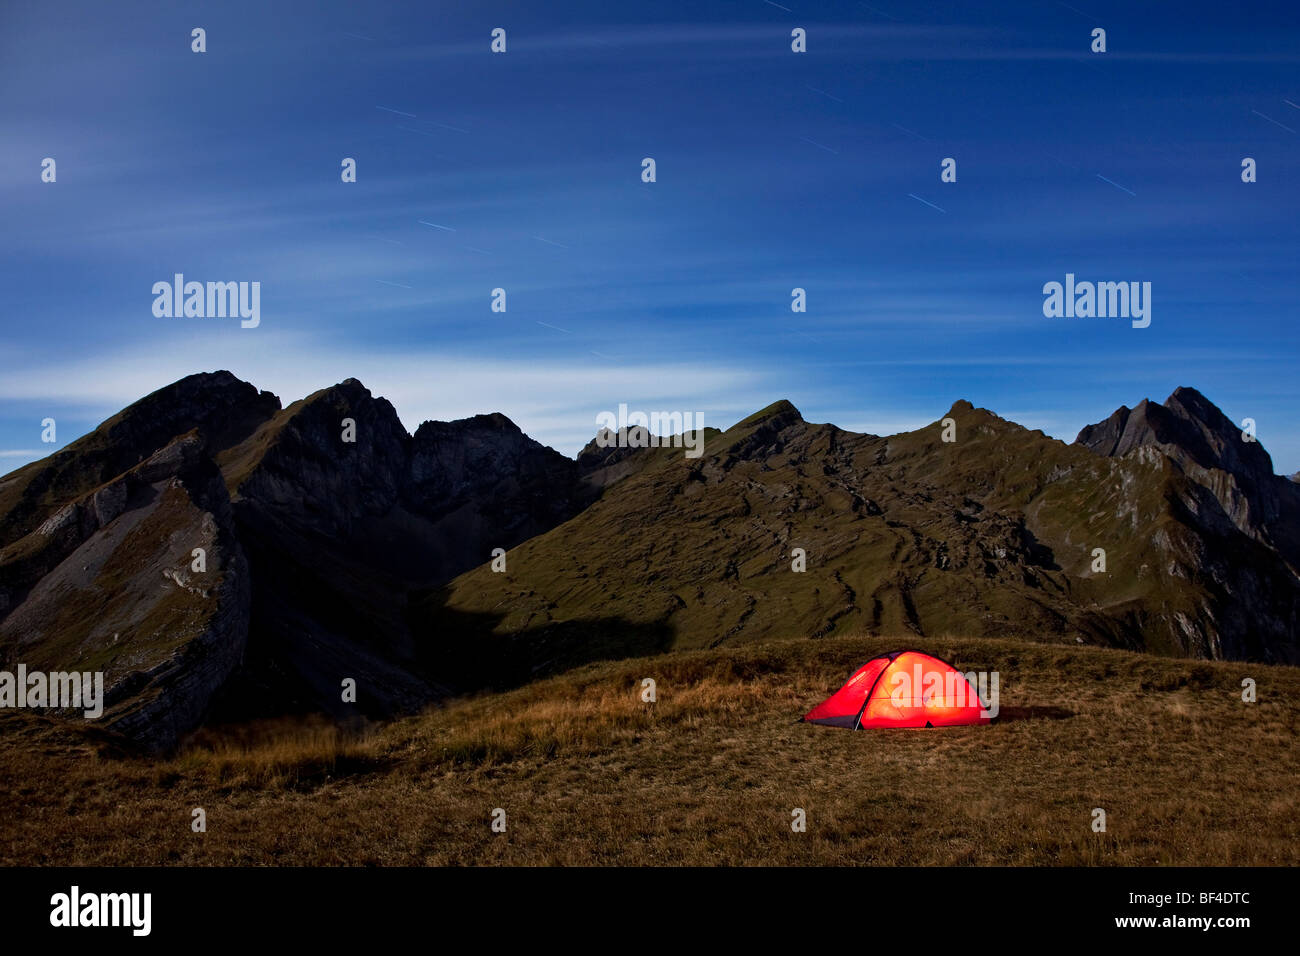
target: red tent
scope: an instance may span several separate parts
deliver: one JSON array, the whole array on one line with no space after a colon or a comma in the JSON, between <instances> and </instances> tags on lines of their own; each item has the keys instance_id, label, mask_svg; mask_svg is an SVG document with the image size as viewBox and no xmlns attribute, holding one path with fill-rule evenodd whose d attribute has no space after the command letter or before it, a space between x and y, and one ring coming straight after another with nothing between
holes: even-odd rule
<instances>
[{"instance_id":1,"label":"red tent","mask_svg":"<svg viewBox=\"0 0 1300 956\"><path fill-rule=\"evenodd\" d=\"M808 712L802 719L809 722L848 728L915 728L982 724L989 720L975 689L963 674L947 662L916 650L901 650L873 658L855 672L841 689Z\"/></svg>"}]
</instances>

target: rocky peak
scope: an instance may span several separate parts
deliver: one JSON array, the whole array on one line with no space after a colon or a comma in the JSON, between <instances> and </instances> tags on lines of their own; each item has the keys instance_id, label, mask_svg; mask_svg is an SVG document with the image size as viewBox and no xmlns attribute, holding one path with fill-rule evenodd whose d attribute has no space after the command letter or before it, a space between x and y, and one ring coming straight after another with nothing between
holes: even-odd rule
<instances>
[{"instance_id":1,"label":"rocky peak","mask_svg":"<svg viewBox=\"0 0 1300 956\"><path fill-rule=\"evenodd\" d=\"M1083 428L1074 442L1107 457L1121 457L1138 447L1154 445L1177 460L1194 462L1204 468L1216 468L1257 479L1273 475L1271 459L1258 441L1250 442L1243 440L1241 428L1230 421L1222 411L1195 389L1181 386L1161 406L1144 399L1133 410L1123 405L1105 421Z\"/></svg>"},{"instance_id":2,"label":"rocky peak","mask_svg":"<svg viewBox=\"0 0 1300 956\"><path fill-rule=\"evenodd\" d=\"M470 494L483 494L506 478L521 484L538 481L549 490L567 501L576 480L577 467L573 461L527 436L505 414L493 413L449 422L427 421L421 424L412 440L409 468L410 493L417 508L443 508L450 502Z\"/></svg>"},{"instance_id":3,"label":"rocky peak","mask_svg":"<svg viewBox=\"0 0 1300 956\"><path fill-rule=\"evenodd\" d=\"M439 421L431 420L423 422L416 431L414 439L417 446L427 448L465 437L486 441L500 441L514 445L528 444L543 447L526 436L512 420L500 412L495 412L452 421Z\"/></svg>"},{"instance_id":4,"label":"rocky peak","mask_svg":"<svg viewBox=\"0 0 1300 956\"><path fill-rule=\"evenodd\" d=\"M611 467L630 458L647 446L633 439L632 433L633 429L623 428L616 431L603 427L593 439L582 448L576 459L577 465L582 473L587 474L599 469Z\"/></svg>"},{"instance_id":5,"label":"rocky peak","mask_svg":"<svg viewBox=\"0 0 1300 956\"><path fill-rule=\"evenodd\" d=\"M211 453L243 439L280 409L280 400L270 392L262 391L225 370L190 375L152 393L106 421L94 432L70 446L80 452L82 442L102 435L119 454L147 456L170 442L174 436L195 429L202 436L207 451Z\"/></svg>"},{"instance_id":6,"label":"rocky peak","mask_svg":"<svg viewBox=\"0 0 1300 956\"><path fill-rule=\"evenodd\" d=\"M727 461L762 459L782 452L792 439L807 432L808 426L797 408L787 400L780 400L755 413L728 429L721 438L724 443L716 450L711 446L705 451L709 454L722 454Z\"/></svg>"},{"instance_id":7,"label":"rocky peak","mask_svg":"<svg viewBox=\"0 0 1300 956\"><path fill-rule=\"evenodd\" d=\"M1273 478L1273 460L1258 441L1245 441L1242 432L1216 405L1195 389L1179 388L1160 406L1144 399L1134 408L1119 406L1107 420L1083 428L1074 442L1109 458L1122 457L1138 447L1153 445L1180 463L1194 463L1203 468L1217 468L1258 482Z\"/></svg>"},{"instance_id":8,"label":"rocky peak","mask_svg":"<svg viewBox=\"0 0 1300 956\"><path fill-rule=\"evenodd\" d=\"M280 409L279 398L240 380L227 371L189 375L142 398L55 454L20 469L0 484L0 546L28 534L53 508L79 497L139 464L170 443L175 436L194 431L209 455L244 439Z\"/></svg>"},{"instance_id":9,"label":"rocky peak","mask_svg":"<svg viewBox=\"0 0 1300 956\"><path fill-rule=\"evenodd\" d=\"M1184 450L1205 468L1216 467L1261 482L1271 480L1274 475L1271 458L1259 441L1245 441L1241 427L1233 422L1216 406L1194 388L1180 387L1173 392L1163 406L1173 417L1182 423L1181 433L1177 435Z\"/></svg>"},{"instance_id":10,"label":"rocky peak","mask_svg":"<svg viewBox=\"0 0 1300 956\"><path fill-rule=\"evenodd\" d=\"M253 439L252 461L240 461L239 496L262 510L275 510L279 519L306 529L332 534L348 529L354 519L386 513L397 500L405 474L410 438L387 399L373 397L361 382L351 379L321 390L286 408Z\"/></svg>"},{"instance_id":11,"label":"rocky peak","mask_svg":"<svg viewBox=\"0 0 1300 956\"><path fill-rule=\"evenodd\" d=\"M749 428L761 425L769 427L780 428L804 422L803 417L795 405L787 400L783 399L777 401L753 414L740 422L733 428Z\"/></svg>"},{"instance_id":12,"label":"rocky peak","mask_svg":"<svg viewBox=\"0 0 1300 956\"><path fill-rule=\"evenodd\" d=\"M1086 447L1100 455L1108 457L1116 457L1123 453L1119 452L1120 444L1133 411L1126 405L1122 405L1106 419L1096 424L1085 426L1076 437L1075 444ZM1139 406L1145 415L1146 399ZM1131 439L1128 444L1132 446Z\"/></svg>"},{"instance_id":13,"label":"rocky peak","mask_svg":"<svg viewBox=\"0 0 1300 956\"><path fill-rule=\"evenodd\" d=\"M1211 491L1233 524L1256 539L1265 536L1265 527L1280 515L1279 480L1274 474L1271 458L1260 442L1246 440L1240 427L1195 388L1180 387L1160 406L1145 399L1131 410L1123 405L1105 421L1083 428L1074 442L1106 457L1123 457L1139 448L1154 448L1178 464L1189 478Z\"/></svg>"}]
</instances>

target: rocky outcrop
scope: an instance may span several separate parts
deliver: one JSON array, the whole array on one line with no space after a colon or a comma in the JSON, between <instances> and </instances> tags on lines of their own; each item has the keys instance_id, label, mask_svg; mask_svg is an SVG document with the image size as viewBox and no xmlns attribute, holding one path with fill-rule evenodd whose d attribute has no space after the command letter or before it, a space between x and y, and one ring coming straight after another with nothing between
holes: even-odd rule
<instances>
[{"instance_id":1,"label":"rocky outcrop","mask_svg":"<svg viewBox=\"0 0 1300 956\"><path fill-rule=\"evenodd\" d=\"M391 404L381 398L375 399L358 380L349 379L291 405L251 436L248 443L261 451L232 490L234 496L296 530L330 536L348 534L356 521L388 513L396 503L404 481L410 441ZM243 449L236 447L224 457L238 459Z\"/></svg>"},{"instance_id":2,"label":"rocky outcrop","mask_svg":"<svg viewBox=\"0 0 1300 956\"><path fill-rule=\"evenodd\" d=\"M279 409L279 399L223 371L191 375L156 391L118 413L90 433L44 459L32 463L0 479L0 546L7 545L30 532L62 504L83 496L143 461L181 435L194 430L210 455L243 439Z\"/></svg>"},{"instance_id":3,"label":"rocky outcrop","mask_svg":"<svg viewBox=\"0 0 1300 956\"><path fill-rule=\"evenodd\" d=\"M1281 551L1288 562L1300 567L1300 551L1294 545L1294 520L1290 517L1300 506L1300 497L1294 482L1275 474L1269 454L1253 435L1244 431L1194 388L1177 388L1162 406L1144 401L1131 411L1123 406L1104 422L1083 428L1075 442L1101 455L1120 458L1153 449L1176 464L1188 478L1209 492L1228 521L1242 533ZM1189 499L1187 506L1197 511L1197 505ZM1213 517L1200 509L1207 521Z\"/></svg>"},{"instance_id":4,"label":"rocky outcrop","mask_svg":"<svg viewBox=\"0 0 1300 956\"><path fill-rule=\"evenodd\" d=\"M193 469L203 457L203 443L196 433L191 432L172 442L138 465L103 485L62 506L32 532L0 550L0 620L22 599L22 595L36 582L51 571L94 534L117 518L149 491L151 485Z\"/></svg>"},{"instance_id":5,"label":"rocky outcrop","mask_svg":"<svg viewBox=\"0 0 1300 956\"><path fill-rule=\"evenodd\" d=\"M110 726L151 748L169 748L201 721L306 710L383 715L424 705L450 690L421 664L421 654L406 618L411 588L436 585L576 513L590 498L574 462L528 438L501 414L424 424L414 437L406 433L391 405L352 378L281 409L279 399L223 372L188 377L141 400L57 454L0 480L3 537L0 546L0 657L58 669L93 664L107 673ZM207 552L207 571L192 572L189 556L195 547ZM356 705L342 702L341 681L357 681Z\"/></svg>"},{"instance_id":6,"label":"rocky outcrop","mask_svg":"<svg viewBox=\"0 0 1300 956\"><path fill-rule=\"evenodd\" d=\"M528 437L505 416L497 413L450 422L424 422L413 435L405 498L412 510L436 520L470 504L492 517L490 524L500 546L509 547L574 515L590 501L579 480L579 465Z\"/></svg>"},{"instance_id":7,"label":"rocky outcrop","mask_svg":"<svg viewBox=\"0 0 1300 956\"><path fill-rule=\"evenodd\" d=\"M29 670L103 672L105 695L102 724L126 734L148 749L166 749L199 723L217 691L236 669L246 644L250 595L247 567L232 528L233 516L220 473L204 454L201 440L192 432L177 439L134 468L61 509L17 546L31 545L17 561L0 559L0 579L34 579L0 625L0 656L10 667L23 662Z\"/></svg>"},{"instance_id":8,"label":"rocky outcrop","mask_svg":"<svg viewBox=\"0 0 1300 956\"><path fill-rule=\"evenodd\" d=\"M528 438L503 415L486 415L455 422L426 422L410 437L390 404L352 378L287 407L244 442L219 456L233 496L237 527L252 568L253 591L248 654L238 676L224 690L217 716L233 720L296 709L383 716L417 707L449 692L442 675L424 665L424 650L410 629L407 612L411 589L438 586L457 574L489 559L494 548L508 548L573 516L586 500L573 462ZM356 704L341 701L340 686L345 678L357 681Z\"/></svg>"},{"instance_id":9,"label":"rocky outcrop","mask_svg":"<svg viewBox=\"0 0 1300 956\"><path fill-rule=\"evenodd\" d=\"M787 400L781 400L761 410L730 429L727 435L737 435L720 447L728 463L740 460L756 460L779 454L791 440L804 433L808 427L797 408Z\"/></svg>"},{"instance_id":10,"label":"rocky outcrop","mask_svg":"<svg viewBox=\"0 0 1300 956\"><path fill-rule=\"evenodd\" d=\"M1176 388L1162 406L1145 400L1132 410L1122 406L1105 421L1082 429L1075 443L1102 455L1139 463L1152 461L1152 453L1167 461L1178 477L1169 483L1172 513L1182 526L1177 533L1159 531L1152 541L1163 552L1170 575L1200 583L1207 595L1202 614L1182 614L1179 627L1198 652L1208 656L1295 660L1300 613L1300 488L1274 472L1271 458L1258 440L1226 417L1214 404L1193 388Z\"/></svg>"},{"instance_id":11,"label":"rocky outcrop","mask_svg":"<svg viewBox=\"0 0 1300 956\"><path fill-rule=\"evenodd\" d=\"M1162 406L1143 400L1134 410L1123 406L1103 422L1083 428L1075 442L1107 457L1123 457L1143 448L1154 448L1176 463L1188 476L1211 492L1233 525L1244 533L1260 539L1267 538L1266 528L1280 516L1281 478L1274 474L1271 458L1258 441L1246 434L1194 388L1177 388Z\"/></svg>"}]
</instances>

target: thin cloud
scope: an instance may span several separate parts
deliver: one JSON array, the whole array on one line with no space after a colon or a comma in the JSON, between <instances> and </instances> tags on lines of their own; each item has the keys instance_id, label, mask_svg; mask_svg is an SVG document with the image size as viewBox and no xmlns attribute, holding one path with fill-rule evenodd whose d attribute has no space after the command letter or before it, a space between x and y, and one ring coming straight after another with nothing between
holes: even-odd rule
<instances>
[{"instance_id":1,"label":"thin cloud","mask_svg":"<svg viewBox=\"0 0 1300 956\"><path fill-rule=\"evenodd\" d=\"M523 356L492 358L422 349L360 351L347 344L323 345L306 335L237 329L163 344L144 352L135 349L69 361L27 362L0 377L0 401L31 402L53 409L75 407L99 421L153 391L194 372L227 369L244 380L278 395L285 404L353 376L376 394L391 401L409 432L428 419L449 420L492 411L505 413L529 435L573 455L595 434L595 415L625 402L633 408L691 411L724 408L736 418L708 420L708 425L725 427L775 400L764 382L778 382L782 376L747 367L696 360L668 361L657 355L603 364L578 356L566 359Z\"/></svg>"}]
</instances>

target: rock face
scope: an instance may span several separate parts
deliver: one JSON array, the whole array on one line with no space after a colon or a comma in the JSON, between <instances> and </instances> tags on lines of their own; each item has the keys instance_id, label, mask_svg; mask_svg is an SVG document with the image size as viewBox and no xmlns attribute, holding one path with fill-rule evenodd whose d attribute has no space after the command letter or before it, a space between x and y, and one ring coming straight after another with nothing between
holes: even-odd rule
<instances>
[{"instance_id":1,"label":"rock face","mask_svg":"<svg viewBox=\"0 0 1300 956\"><path fill-rule=\"evenodd\" d=\"M1243 533L1259 538L1267 537L1266 529L1281 516L1280 495L1288 492L1283 479L1275 475L1270 457L1258 441L1246 441L1242 430L1194 388L1178 388L1162 406L1144 400L1133 410L1123 406L1104 422L1083 428L1075 442L1108 457L1123 457L1139 449L1154 448L1176 462L1184 472L1215 495L1228 519Z\"/></svg>"},{"instance_id":2,"label":"rock face","mask_svg":"<svg viewBox=\"0 0 1300 956\"><path fill-rule=\"evenodd\" d=\"M7 543L21 537L47 518L51 510L112 480L171 442L177 436L196 429L212 452L242 440L280 406L277 398L233 377L228 371L190 376L145 397L98 427L95 431L47 457L0 478L0 542Z\"/></svg>"},{"instance_id":3,"label":"rock face","mask_svg":"<svg viewBox=\"0 0 1300 956\"><path fill-rule=\"evenodd\" d=\"M229 499L211 455L244 439L280 406L278 399L224 372L187 377L142 399L60 451L0 479L0 660L8 670L22 662L31 670L104 672L106 706L102 721L154 749L167 747L199 721L211 697L236 669L248 634L250 588L245 558L234 533ZM192 575L193 549L204 549L206 572Z\"/></svg>"},{"instance_id":4,"label":"rock face","mask_svg":"<svg viewBox=\"0 0 1300 956\"><path fill-rule=\"evenodd\" d=\"M1131 411L1122 407L1105 422L1083 428L1075 442L1103 455L1135 463L1149 461L1153 452L1177 474L1169 506L1181 525L1176 533L1161 534L1155 539L1170 574L1199 583L1205 592L1206 614L1183 614L1178 620L1189 641L1207 647L1209 656L1255 656L1294 662L1300 617L1300 486L1274 473L1269 453L1194 388L1178 388L1161 406L1144 401Z\"/></svg>"},{"instance_id":5,"label":"rock face","mask_svg":"<svg viewBox=\"0 0 1300 956\"><path fill-rule=\"evenodd\" d=\"M413 709L448 694L446 676L426 666L408 621L408 596L414 589L438 586L462 571L489 560L493 548L508 549L574 515L585 501L575 463L528 438L503 415L487 415L456 422L425 422L412 437L406 433L391 405L351 378L284 409L241 444L218 455L231 492L238 533L249 554L253 584L249 650L240 673L228 683L214 707L214 718L232 720L302 710L322 710L340 717L359 712L377 716ZM357 681L356 704L343 701L340 686L345 677Z\"/></svg>"},{"instance_id":6,"label":"rock face","mask_svg":"<svg viewBox=\"0 0 1300 956\"><path fill-rule=\"evenodd\" d=\"M453 422L424 422L412 438L408 483L405 498L411 510L444 528L461 546L446 555L437 575L445 580L483 561L495 546L509 548L568 519L590 503L595 494L582 483L579 465L526 436L504 415L491 414Z\"/></svg>"},{"instance_id":7,"label":"rock face","mask_svg":"<svg viewBox=\"0 0 1300 956\"><path fill-rule=\"evenodd\" d=\"M250 592L246 561L232 530L232 511L220 474L203 451L203 443L193 432L178 438L139 465L63 507L35 531L0 551L0 583L17 603L0 623L0 658L10 672L20 662L33 671L99 671L104 673L104 723L153 749L164 749L199 722L209 701L237 667L247 639ZM202 553L203 573L195 573L196 548Z\"/></svg>"},{"instance_id":8,"label":"rock face","mask_svg":"<svg viewBox=\"0 0 1300 956\"><path fill-rule=\"evenodd\" d=\"M590 498L573 462L529 439L501 415L423 425L414 438L406 433L391 405L351 378L281 410L279 400L224 372L190 376L140 401L65 449L0 480L0 661L50 670L87 669L106 672L107 724L152 749L167 749L201 722L317 709L336 714L386 714L427 704L449 688L424 668L407 620L408 592L434 585L569 517ZM343 679L357 681L356 705L342 702ZM205 550L206 571L192 570L193 549Z\"/></svg>"}]
</instances>

